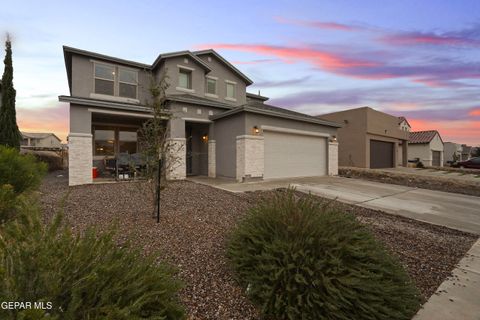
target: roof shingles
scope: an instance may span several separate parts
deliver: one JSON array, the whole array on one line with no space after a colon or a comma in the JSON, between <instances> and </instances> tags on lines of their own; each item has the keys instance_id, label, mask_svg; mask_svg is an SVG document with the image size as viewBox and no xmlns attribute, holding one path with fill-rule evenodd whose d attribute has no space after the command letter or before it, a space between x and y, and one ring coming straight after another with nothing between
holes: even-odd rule
<instances>
[{"instance_id":1,"label":"roof shingles","mask_svg":"<svg viewBox=\"0 0 480 320\"><path fill-rule=\"evenodd\" d=\"M410 132L409 137L409 144L422 144L429 143L438 133L438 131L434 130L427 130L429 131L424 131Z\"/></svg>"}]
</instances>

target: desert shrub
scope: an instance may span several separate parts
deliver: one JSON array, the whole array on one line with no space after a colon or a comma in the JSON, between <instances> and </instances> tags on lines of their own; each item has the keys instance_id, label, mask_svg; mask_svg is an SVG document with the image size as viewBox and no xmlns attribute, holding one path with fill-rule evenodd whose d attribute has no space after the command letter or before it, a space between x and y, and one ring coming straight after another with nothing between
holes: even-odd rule
<instances>
[{"instance_id":1,"label":"desert shrub","mask_svg":"<svg viewBox=\"0 0 480 320\"><path fill-rule=\"evenodd\" d=\"M0 185L8 184L12 186L15 193L18 194L32 190L39 186L46 171L46 164L37 161L34 156L29 154L21 155L16 149L0 146Z\"/></svg>"},{"instance_id":2,"label":"desert shrub","mask_svg":"<svg viewBox=\"0 0 480 320\"><path fill-rule=\"evenodd\" d=\"M260 308L265 318L280 319L357 319L410 319L419 307L419 295L402 267L371 234L368 230L357 222L354 216L329 209L327 205L318 202L312 197L296 197L293 191L289 190L263 202L257 207L250 210L249 214L241 221L229 240L227 254L240 283L246 290L247 294Z\"/></svg>"},{"instance_id":3,"label":"desert shrub","mask_svg":"<svg viewBox=\"0 0 480 320\"><path fill-rule=\"evenodd\" d=\"M47 165L48 171L52 171L61 170L63 169L63 161L62 157L55 152L53 151L46 151L22 150L22 153L27 154L32 154L38 161L43 162Z\"/></svg>"},{"instance_id":4,"label":"desert shrub","mask_svg":"<svg viewBox=\"0 0 480 320\"><path fill-rule=\"evenodd\" d=\"M98 233L91 228L82 235L74 235L67 226L63 226L59 217L48 224L42 223L38 212L26 212L1 227L0 248L0 301L40 301L52 303L52 310L26 310L17 315L8 310L0 309L0 319L179 319L183 319L183 311L176 298L179 283L172 278L172 270L165 264L156 262L155 257L143 257L140 252L125 245L121 247L114 242L112 232Z\"/></svg>"},{"instance_id":5,"label":"desert shrub","mask_svg":"<svg viewBox=\"0 0 480 320\"><path fill-rule=\"evenodd\" d=\"M416 165L417 168L425 168L425 165L422 163L424 162L418 161Z\"/></svg>"}]
</instances>

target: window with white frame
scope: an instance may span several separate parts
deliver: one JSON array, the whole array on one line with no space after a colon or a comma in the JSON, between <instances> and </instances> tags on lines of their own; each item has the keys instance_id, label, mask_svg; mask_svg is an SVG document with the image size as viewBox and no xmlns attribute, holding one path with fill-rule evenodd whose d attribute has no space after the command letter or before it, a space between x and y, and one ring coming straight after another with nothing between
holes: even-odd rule
<instances>
[{"instance_id":1,"label":"window with white frame","mask_svg":"<svg viewBox=\"0 0 480 320\"><path fill-rule=\"evenodd\" d=\"M208 77L206 79L206 93L211 95L215 95L217 94L216 85L217 82L216 79Z\"/></svg>"},{"instance_id":2,"label":"window with white frame","mask_svg":"<svg viewBox=\"0 0 480 320\"><path fill-rule=\"evenodd\" d=\"M114 66L99 63L95 63L94 66L95 72L94 70L95 86L95 93L109 95L114 95L115 91L114 89L115 85L115 70Z\"/></svg>"},{"instance_id":3,"label":"window with white frame","mask_svg":"<svg viewBox=\"0 0 480 320\"><path fill-rule=\"evenodd\" d=\"M226 82L226 98L233 99L235 99L236 93L236 88L235 83L231 82Z\"/></svg>"},{"instance_id":4,"label":"window with white frame","mask_svg":"<svg viewBox=\"0 0 480 320\"><path fill-rule=\"evenodd\" d=\"M181 88L188 89L192 89L192 71L187 69L181 68L179 68L179 82L178 86Z\"/></svg>"},{"instance_id":5,"label":"window with white frame","mask_svg":"<svg viewBox=\"0 0 480 320\"><path fill-rule=\"evenodd\" d=\"M119 68L119 96L128 98L137 99L138 74L136 71L127 69Z\"/></svg>"}]
</instances>

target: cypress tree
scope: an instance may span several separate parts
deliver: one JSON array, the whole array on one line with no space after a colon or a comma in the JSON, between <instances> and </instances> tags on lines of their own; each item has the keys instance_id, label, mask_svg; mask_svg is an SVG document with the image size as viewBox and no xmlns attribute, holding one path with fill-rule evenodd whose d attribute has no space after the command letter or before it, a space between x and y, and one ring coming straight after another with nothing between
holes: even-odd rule
<instances>
[{"instance_id":1,"label":"cypress tree","mask_svg":"<svg viewBox=\"0 0 480 320\"><path fill-rule=\"evenodd\" d=\"M20 148L21 134L17 126L15 104L16 92L13 86L13 73L12 56L11 41L9 36L7 33L7 38L5 44L6 56L5 54L4 65L5 65L1 83L1 94L0 117L0 144L18 149Z\"/></svg>"}]
</instances>

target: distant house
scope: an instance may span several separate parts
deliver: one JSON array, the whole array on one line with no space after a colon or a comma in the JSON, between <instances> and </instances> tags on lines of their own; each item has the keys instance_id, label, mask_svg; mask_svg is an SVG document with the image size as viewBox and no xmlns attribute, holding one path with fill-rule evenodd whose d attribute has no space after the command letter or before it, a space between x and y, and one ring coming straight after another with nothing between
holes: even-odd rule
<instances>
[{"instance_id":1,"label":"distant house","mask_svg":"<svg viewBox=\"0 0 480 320\"><path fill-rule=\"evenodd\" d=\"M473 151L473 147L471 146L465 145L467 144L462 144L461 147L462 147L461 158L462 161L465 161L471 158L472 156Z\"/></svg>"},{"instance_id":2,"label":"distant house","mask_svg":"<svg viewBox=\"0 0 480 320\"><path fill-rule=\"evenodd\" d=\"M55 134L51 133L41 133L21 132L22 136L21 147L25 148L46 149L62 149L61 139L56 136Z\"/></svg>"},{"instance_id":3,"label":"distant house","mask_svg":"<svg viewBox=\"0 0 480 320\"><path fill-rule=\"evenodd\" d=\"M452 162L460 160L462 155L462 145L457 143L451 142L445 142L444 145L444 164L448 164Z\"/></svg>"},{"instance_id":4,"label":"distant house","mask_svg":"<svg viewBox=\"0 0 480 320\"><path fill-rule=\"evenodd\" d=\"M402 131L406 131L410 132L411 130L411 126L406 118L402 116L403 117L398 117L399 122L399 126Z\"/></svg>"},{"instance_id":5,"label":"distant house","mask_svg":"<svg viewBox=\"0 0 480 320\"><path fill-rule=\"evenodd\" d=\"M400 130L408 132L412 131L411 130L411 126L408 121L405 117L401 116L402 117L398 117L398 122ZM399 143L397 153L397 163L402 163L403 159L403 143Z\"/></svg>"},{"instance_id":6,"label":"distant house","mask_svg":"<svg viewBox=\"0 0 480 320\"><path fill-rule=\"evenodd\" d=\"M339 153L339 166L348 166L364 168L390 168L398 166L406 166L408 152L407 148L408 132L400 130L397 117L373 109L369 107L363 107L361 108L351 109L318 116L319 118L343 124L338 130ZM400 144L403 147L402 156L399 160L398 153Z\"/></svg>"},{"instance_id":7,"label":"distant house","mask_svg":"<svg viewBox=\"0 0 480 320\"><path fill-rule=\"evenodd\" d=\"M418 160L422 162L425 166L443 166L444 150L444 146L443 141L438 131L434 130L427 131L410 132L410 138L408 144L408 152L410 161Z\"/></svg>"}]
</instances>

